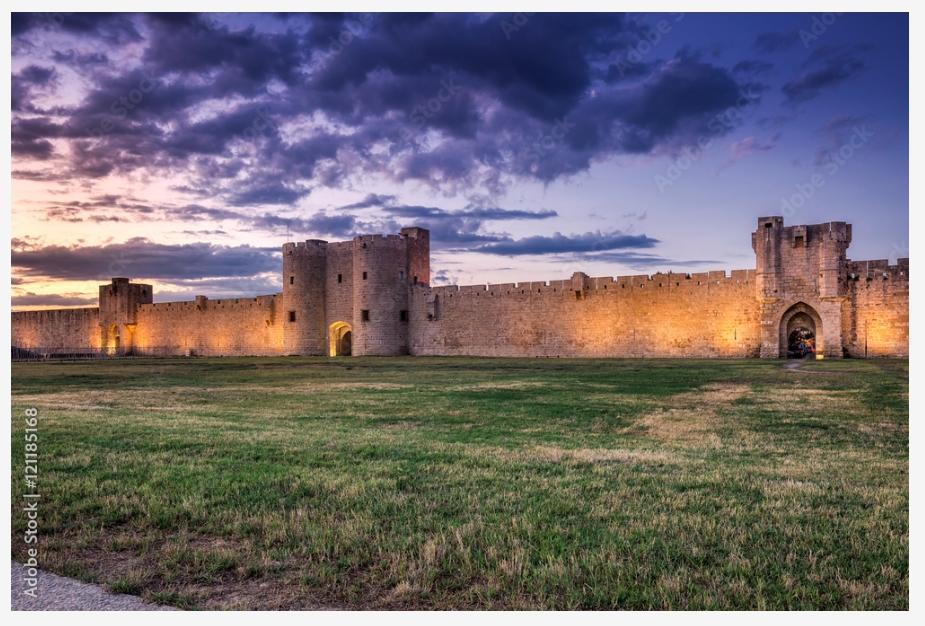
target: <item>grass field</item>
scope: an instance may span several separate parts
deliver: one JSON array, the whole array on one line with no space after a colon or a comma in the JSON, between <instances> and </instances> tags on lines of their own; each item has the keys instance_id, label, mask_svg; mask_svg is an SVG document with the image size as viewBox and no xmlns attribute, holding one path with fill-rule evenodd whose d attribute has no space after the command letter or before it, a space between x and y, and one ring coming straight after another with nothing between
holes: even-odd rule
<instances>
[{"instance_id":1,"label":"grass field","mask_svg":"<svg viewBox=\"0 0 925 626\"><path fill-rule=\"evenodd\" d=\"M403 358L378 359L226 358L13 364L13 557L22 558L23 412L30 406L39 410L42 565L51 571L105 584L111 589L186 608L398 608L754 609L805 608L903 609L908 607L908 372L907 361L825 361L787 371L782 361L534 360Z\"/></svg>"}]
</instances>

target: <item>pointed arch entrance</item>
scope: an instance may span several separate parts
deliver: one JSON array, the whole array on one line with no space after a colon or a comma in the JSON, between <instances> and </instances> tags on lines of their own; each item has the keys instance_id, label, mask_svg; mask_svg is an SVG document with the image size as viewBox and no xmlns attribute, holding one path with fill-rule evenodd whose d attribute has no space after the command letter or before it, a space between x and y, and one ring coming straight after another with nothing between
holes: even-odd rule
<instances>
[{"instance_id":1,"label":"pointed arch entrance","mask_svg":"<svg viewBox=\"0 0 925 626\"><path fill-rule=\"evenodd\" d=\"M798 302L786 310L780 320L779 338L780 344L780 356L790 358L803 358L823 354L823 330L821 317L814 308L803 302Z\"/></svg>"},{"instance_id":2,"label":"pointed arch entrance","mask_svg":"<svg viewBox=\"0 0 925 626\"><path fill-rule=\"evenodd\" d=\"M350 356L352 353L352 328L350 324L342 321L338 321L331 324L329 328L329 356L333 357L338 356Z\"/></svg>"},{"instance_id":3,"label":"pointed arch entrance","mask_svg":"<svg viewBox=\"0 0 925 626\"><path fill-rule=\"evenodd\" d=\"M103 344L106 354L113 355L120 354L122 347L122 342L120 332L118 325L113 323L104 329Z\"/></svg>"}]
</instances>

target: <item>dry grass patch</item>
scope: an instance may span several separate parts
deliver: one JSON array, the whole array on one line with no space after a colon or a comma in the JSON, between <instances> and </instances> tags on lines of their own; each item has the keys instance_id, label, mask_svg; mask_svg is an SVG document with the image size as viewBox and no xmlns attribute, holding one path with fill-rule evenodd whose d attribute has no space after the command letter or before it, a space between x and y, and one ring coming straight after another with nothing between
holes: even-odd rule
<instances>
[{"instance_id":1,"label":"dry grass patch","mask_svg":"<svg viewBox=\"0 0 925 626\"><path fill-rule=\"evenodd\" d=\"M751 392L750 386L739 384L710 384L697 391L674 395L669 406L659 408L643 416L636 421L637 426L643 426L648 436L665 441L676 441L715 447L721 444L717 431L722 423L719 411L729 407L731 403Z\"/></svg>"},{"instance_id":2,"label":"dry grass patch","mask_svg":"<svg viewBox=\"0 0 925 626\"><path fill-rule=\"evenodd\" d=\"M663 451L656 451L633 449L592 449L582 448L572 449L540 446L525 452L526 455L553 462L569 462L592 463L607 462L630 463L664 463L677 460L677 456Z\"/></svg>"},{"instance_id":3,"label":"dry grass patch","mask_svg":"<svg viewBox=\"0 0 925 626\"><path fill-rule=\"evenodd\" d=\"M517 390L537 388L546 386L546 383L535 381L510 380L508 381L489 381L474 383L454 385L447 387L447 391L480 391L503 390Z\"/></svg>"}]
</instances>

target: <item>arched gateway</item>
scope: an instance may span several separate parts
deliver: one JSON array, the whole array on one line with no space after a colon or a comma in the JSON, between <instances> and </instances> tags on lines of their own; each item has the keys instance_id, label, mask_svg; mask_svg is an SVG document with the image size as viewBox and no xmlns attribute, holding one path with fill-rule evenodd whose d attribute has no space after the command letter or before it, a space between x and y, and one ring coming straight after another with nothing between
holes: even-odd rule
<instances>
[{"instance_id":1,"label":"arched gateway","mask_svg":"<svg viewBox=\"0 0 925 626\"><path fill-rule=\"evenodd\" d=\"M349 323L341 321L330 324L329 331L329 356L350 356L352 352L352 329Z\"/></svg>"},{"instance_id":2,"label":"arched gateway","mask_svg":"<svg viewBox=\"0 0 925 626\"><path fill-rule=\"evenodd\" d=\"M823 354L823 331L821 318L815 309L803 302L798 302L786 310L781 318L779 330L780 356L790 358L802 358L819 354Z\"/></svg>"}]
</instances>

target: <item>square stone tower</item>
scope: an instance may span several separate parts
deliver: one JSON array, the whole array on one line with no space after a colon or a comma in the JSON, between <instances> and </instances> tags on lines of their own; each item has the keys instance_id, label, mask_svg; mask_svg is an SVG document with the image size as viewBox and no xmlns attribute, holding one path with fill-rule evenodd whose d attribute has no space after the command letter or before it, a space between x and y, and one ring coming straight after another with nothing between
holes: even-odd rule
<instances>
[{"instance_id":1,"label":"square stone tower","mask_svg":"<svg viewBox=\"0 0 925 626\"><path fill-rule=\"evenodd\" d=\"M831 222L812 225L784 226L783 216L760 217L756 231L752 233L752 246L756 256L756 294L761 312L761 336L760 357L786 356L790 336L797 328L810 331L814 336L816 353L837 358L842 356L842 303L847 297L846 252L851 240L851 225L844 222Z\"/></svg>"},{"instance_id":2,"label":"square stone tower","mask_svg":"<svg viewBox=\"0 0 925 626\"><path fill-rule=\"evenodd\" d=\"M153 287L149 284L131 283L128 277L112 278L111 283L99 286L99 316L101 339L100 347L113 354L131 354L134 348L134 337L137 320L137 307L142 304L149 304L153 302Z\"/></svg>"}]
</instances>

